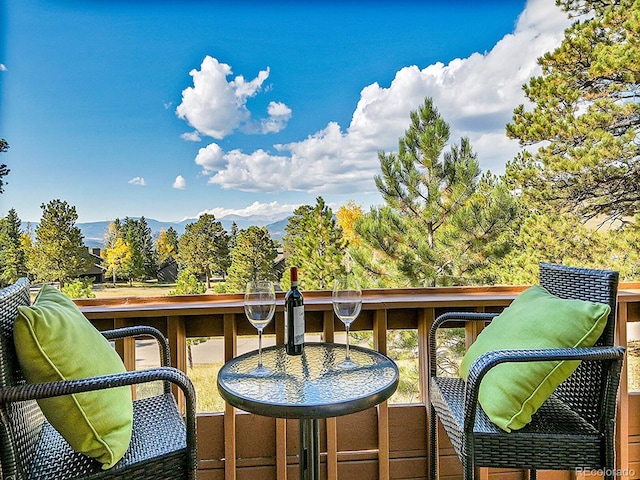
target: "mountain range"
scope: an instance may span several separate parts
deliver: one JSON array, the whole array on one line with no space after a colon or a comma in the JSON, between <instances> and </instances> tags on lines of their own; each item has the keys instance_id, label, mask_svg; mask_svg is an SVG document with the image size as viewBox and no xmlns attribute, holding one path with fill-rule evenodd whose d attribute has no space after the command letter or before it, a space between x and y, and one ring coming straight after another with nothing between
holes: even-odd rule
<instances>
[{"instance_id":1,"label":"mountain range","mask_svg":"<svg viewBox=\"0 0 640 480\"><path fill-rule=\"evenodd\" d=\"M269 232L271 237L275 241L281 241L285 233L285 228L288 222L288 216L247 216L229 215L215 219L220 222L227 232L231 231L232 224L235 223L239 229L245 229L251 226L265 226ZM89 248L103 248L104 244L104 237L110 221L99 221L97 222L76 223L76 226L80 228L84 237L85 245ZM198 219L186 219L180 222L165 222L148 218L144 218L151 229L154 237L159 234L162 229L167 230L170 226L181 236L184 232L187 224L196 222ZM22 228L25 232L27 228L27 222L22 222ZM37 223L31 223L31 229L35 230L38 225Z\"/></svg>"}]
</instances>

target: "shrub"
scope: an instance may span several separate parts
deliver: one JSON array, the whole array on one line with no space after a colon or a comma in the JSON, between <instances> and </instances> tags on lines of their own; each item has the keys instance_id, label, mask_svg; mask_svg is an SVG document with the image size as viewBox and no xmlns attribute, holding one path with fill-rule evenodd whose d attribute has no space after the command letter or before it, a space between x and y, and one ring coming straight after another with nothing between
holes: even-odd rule
<instances>
[{"instance_id":1,"label":"shrub","mask_svg":"<svg viewBox=\"0 0 640 480\"><path fill-rule=\"evenodd\" d=\"M93 292L92 280L85 278L81 279L77 279L61 288L62 293L63 293L70 298L95 298L96 296Z\"/></svg>"},{"instance_id":2,"label":"shrub","mask_svg":"<svg viewBox=\"0 0 640 480\"><path fill-rule=\"evenodd\" d=\"M169 291L168 295L202 294L206 292L206 287L203 283L198 281L197 277L193 274L185 270L184 270L179 273L176 284L176 289Z\"/></svg>"}]
</instances>

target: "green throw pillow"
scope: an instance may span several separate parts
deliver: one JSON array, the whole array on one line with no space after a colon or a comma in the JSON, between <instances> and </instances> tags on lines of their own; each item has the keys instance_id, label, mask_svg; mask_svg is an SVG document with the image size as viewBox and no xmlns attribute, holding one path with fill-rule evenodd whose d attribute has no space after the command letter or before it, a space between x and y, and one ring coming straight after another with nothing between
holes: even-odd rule
<instances>
[{"instance_id":1,"label":"green throw pillow","mask_svg":"<svg viewBox=\"0 0 640 480\"><path fill-rule=\"evenodd\" d=\"M533 286L522 293L480 333L463 358L460 369L461 375L466 381L472 362L485 352L508 349L527 349L581 347L593 346L603 332L610 309L607 304L559 298L540 286ZM572 374L579 365L579 361L546 361L534 362L503 363L491 369L483 378L479 391L479 402L487 415L499 427L508 432L522 428L531 421L531 417L560 384Z\"/></svg>"},{"instance_id":2,"label":"green throw pillow","mask_svg":"<svg viewBox=\"0 0 640 480\"><path fill-rule=\"evenodd\" d=\"M119 356L104 337L83 315L72 300L53 287L44 284L31 307L20 306L14 329L14 341L19 362L28 383L38 383L70 379L75 379L124 372L125 368ZM46 418L75 450L98 460L104 469L110 468L120 460L128 448L131 439L133 418L133 407L130 387L126 386L39 400L39 404Z\"/></svg>"}]
</instances>

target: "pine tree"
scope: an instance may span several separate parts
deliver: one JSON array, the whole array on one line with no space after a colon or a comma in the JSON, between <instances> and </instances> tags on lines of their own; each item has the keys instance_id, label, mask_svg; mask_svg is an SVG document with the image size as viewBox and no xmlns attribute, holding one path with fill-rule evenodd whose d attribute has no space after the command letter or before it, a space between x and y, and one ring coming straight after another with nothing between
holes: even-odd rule
<instances>
[{"instance_id":1,"label":"pine tree","mask_svg":"<svg viewBox=\"0 0 640 480\"><path fill-rule=\"evenodd\" d=\"M6 185L6 181L2 179L9 174L10 170L8 169L6 164L0 164L0 194L4 193L4 185ZM0 153L6 152L9 148L9 144L4 139L0 139Z\"/></svg>"},{"instance_id":2,"label":"pine tree","mask_svg":"<svg viewBox=\"0 0 640 480\"><path fill-rule=\"evenodd\" d=\"M287 225L285 227L286 234L283 238L283 245L285 256L289 258L296 258L296 250L295 239L305 235L305 228L301 221L312 213L313 207L309 205L302 205L295 209L292 215L288 219Z\"/></svg>"},{"instance_id":3,"label":"pine tree","mask_svg":"<svg viewBox=\"0 0 640 480\"><path fill-rule=\"evenodd\" d=\"M276 245L265 227L251 226L245 230L241 230L236 239L236 245L231 254L231 262L226 283L226 292L244 292L247 281L266 280L277 281L274 266L274 261L277 255Z\"/></svg>"},{"instance_id":4,"label":"pine tree","mask_svg":"<svg viewBox=\"0 0 640 480\"><path fill-rule=\"evenodd\" d=\"M239 234L239 230L238 225L234 222L232 222L230 233L229 242L229 250L232 252L236 245L237 237Z\"/></svg>"},{"instance_id":5,"label":"pine tree","mask_svg":"<svg viewBox=\"0 0 640 480\"><path fill-rule=\"evenodd\" d=\"M318 196L315 206L302 206L295 210L286 228L287 232L284 239L285 249L290 254L287 262L289 266L297 266L299 270L299 281L302 288L309 290L330 288L334 278L345 272L345 267L343 263L346 245L341 228L334 217L331 208L327 206L323 198Z\"/></svg>"},{"instance_id":6,"label":"pine tree","mask_svg":"<svg viewBox=\"0 0 640 480\"><path fill-rule=\"evenodd\" d=\"M18 278L27 276L26 255L22 238L23 233L20 228L21 222L15 209L10 209L7 216L4 218L0 219L0 286L5 286L14 283Z\"/></svg>"},{"instance_id":7,"label":"pine tree","mask_svg":"<svg viewBox=\"0 0 640 480\"><path fill-rule=\"evenodd\" d=\"M117 235L123 238L131 252L130 258L120 269L121 273L127 277L131 283L133 279L145 280L156 277L158 263L151 229L148 225L144 216L139 219L126 217L122 223L117 218L115 222L118 231Z\"/></svg>"},{"instance_id":8,"label":"pine tree","mask_svg":"<svg viewBox=\"0 0 640 480\"><path fill-rule=\"evenodd\" d=\"M231 262L229 248L229 236L220 222L215 220L215 216L211 214L202 214L196 222L188 224L183 235L179 238L177 260L180 265L191 273L205 275L207 288L211 288L210 279L215 275L224 278Z\"/></svg>"},{"instance_id":9,"label":"pine tree","mask_svg":"<svg viewBox=\"0 0 640 480\"><path fill-rule=\"evenodd\" d=\"M493 263L487 267L492 270L495 283L521 285L538 283L539 261L579 266L587 268L612 268L616 265L611 261L615 245L608 233L597 231L582 224L578 216L570 213L553 212L541 213L533 212L525 217L512 242L512 247L509 252L501 261Z\"/></svg>"},{"instance_id":10,"label":"pine tree","mask_svg":"<svg viewBox=\"0 0 640 480\"><path fill-rule=\"evenodd\" d=\"M540 146L534 154L527 149L509 164L507 172L515 188L521 189L526 203L538 209L553 211L576 212L584 221L600 215L612 220L633 216L640 211L640 190L637 185L640 174L640 151L637 140L640 129L640 103L636 100L640 82L640 3L633 0L582 0L563 0L558 2L568 14L577 20L566 30L563 42L556 50L541 57L538 62L542 68L542 75L531 79L523 90L533 105L532 111L521 105L514 110L513 122L507 126L507 134L512 138L517 138L523 146Z\"/></svg>"},{"instance_id":11,"label":"pine tree","mask_svg":"<svg viewBox=\"0 0 640 480\"><path fill-rule=\"evenodd\" d=\"M482 179L478 160L467 138L462 138L459 145L453 143L447 152L443 150L449 142L449 126L440 116L431 99L427 98L419 109L410 113L410 126L400 140L397 153L379 153L382 174L375 178L377 187L387 204L373 209L356 222L355 229L363 241L362 247L351 249L353 256L360 265L359 269L370 277L369 281L384 286L430 286L438 284L465 283L479 274L479 270L492 254L500 251L491 247L487 242L499 239L502 231L510 224L516 213L516 200L508 193L499 180L489 174Z\"/></svg>"},{"instance_id":12,"label":"pine tree","mask_svg":"<svg viewBox=\"0 0 640 480\"><path fill-rule=\"evenodd\" d=\"M85 245L80 228L75 225L78 218L75 207L71 206L65 201L57 199L41 205L43 213L39 226L35 229L35 241L27 262L30 271L41 281L59 281L62 288L69 280L87 271L92 262Z\"/></svg>"},{"instance_id":13,"label":"pine tree","mask_svg":"<svg viewBox=\"0 0 640 480\"><path fill-rule=\"evenodd\" d=\"M131 252L131 256L122 269L122 272L129 280L130 285L134 279L142 280L146 277L145 260L144 254L147 232L145 231L146 223L142 225L139 220L127 217L126 216L120 227L120 234L127 245ZM150 232L148 232L149 237L150 239Z\"/></svg>"}]
</instances>

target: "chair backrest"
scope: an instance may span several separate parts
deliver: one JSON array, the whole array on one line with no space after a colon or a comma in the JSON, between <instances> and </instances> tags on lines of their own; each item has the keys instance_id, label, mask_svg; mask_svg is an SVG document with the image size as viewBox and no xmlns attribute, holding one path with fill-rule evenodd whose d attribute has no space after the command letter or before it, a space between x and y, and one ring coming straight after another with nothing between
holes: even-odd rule
<instances>
[{"instance_id":1,"label":"chair backrest","mask_svg":"<svg viewBox=\"0 0 640 480\"><path fill-rule=\"evenodd\" d=\"M614 344L617 306L618 272L613 271L578 268L546 263L540 263L540 285L553 294L562 298L592 301L607 304L611 307L605 330L596 344L610 346ZM574 374L556 389L555 395L561 399L596 428L600 429L599 425L601 406L603 400L604 370L601 362L582 362Z\"/></svg>"},{"instance_id":2,"label":"chair backrest","mask_svg":"<svg viewBox=\"0 0 640 480\"><path fill-rule=\"evenodd\" d=\"M8 404L0 404L0 464L2 468L2 478L12 478L19 479L24 478L23 466L28 465L28 461L44 421L44 417L36 401L27 401ZM0 290L0 389L25 383L17 358L13 340L13 325L18 313L18 305L30 305L29 282L26 278L22 278L12 285Z\"/></svg>"}]
</instances>

